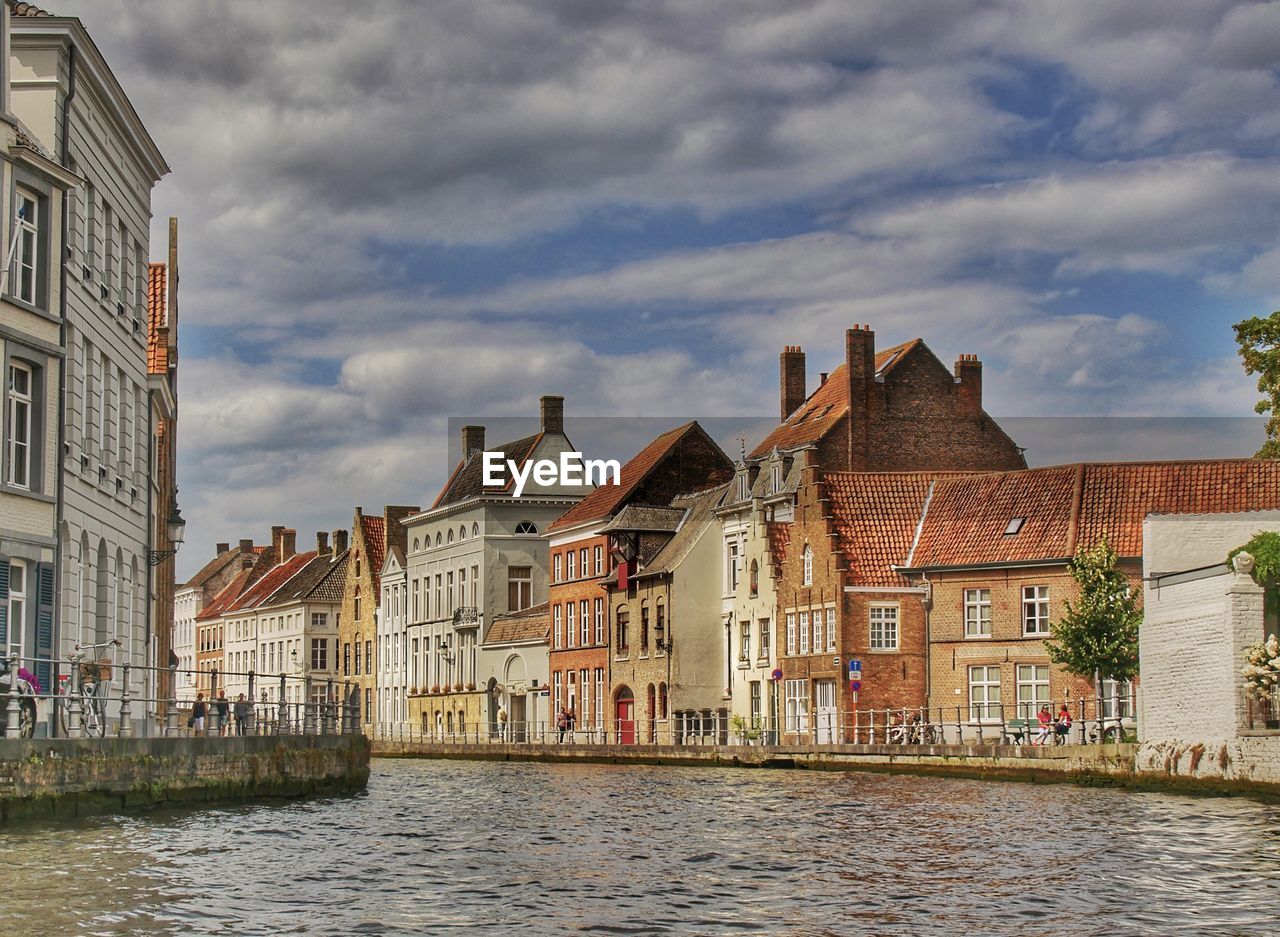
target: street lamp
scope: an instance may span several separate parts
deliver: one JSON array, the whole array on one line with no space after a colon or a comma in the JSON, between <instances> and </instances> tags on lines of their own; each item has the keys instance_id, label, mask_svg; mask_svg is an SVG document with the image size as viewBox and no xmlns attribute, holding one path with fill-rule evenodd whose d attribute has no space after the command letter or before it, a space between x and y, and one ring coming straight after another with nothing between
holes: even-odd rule
<instances>
[{"instance_id":1,"label":"street lamp","mask_svg":"<svg viewBox=\"0 0 1280 937\"><path fill-rule=\"evenodd\" d=\"M167 524L168 541L173 545L173 549L167 550L156 550L147 552L147 561L149 566L157 566L169 557L174 556L184 540L186 522L175 502Z\"/></svg>"}]
</instances>

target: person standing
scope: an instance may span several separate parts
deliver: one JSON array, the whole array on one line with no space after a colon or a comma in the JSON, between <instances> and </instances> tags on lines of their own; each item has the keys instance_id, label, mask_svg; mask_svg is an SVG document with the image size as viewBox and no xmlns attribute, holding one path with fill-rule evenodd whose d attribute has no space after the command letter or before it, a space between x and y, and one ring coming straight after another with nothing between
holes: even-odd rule
<instances>
[{"instance_id":1,"label":"person standing","mask_svg":"<svg viewBox=\"0 0 1280 937\"><path fill-rule=\"evenodd\" d=\"M226 736L230 721L230 704L225 695L225 691L219 691L219 695L215 703L215 710L217 717L217 727L219 736Z\"/></svg>"},{"instance_id":2,"label":"person standing","mask_svg":"<svg viewBox=\"0 0 1280 937\"><path fill-rule=\"evenodd\" d=\"M189 724L193 731L193 735L202 735L205 731L205 722L207 714L207 704L205 701L204 694L199 692L193 705L192 713Z\"/></svg>"},{"instance_id":3,"label":"person standing","mask_svg":"<svg viewBox=\"0 0 1280 937\"><path fill-rule=\"evenodd\" d=\"M250 706L243 693L239 695L234 707L235 728L237 737L246 735L246 729L249 716Z\"/></svg>"},{"instance_id":4,"label":"person standing","mask_svg":"<svg viewBox=\"0 0 1280 937\"><path fill-rule=\"evenodd\" d=\"M574 706L570 706L567 712L566 717L568 737L570 743L574 743L574 737L576 722L576 715Z\"/></svg>"},{"instance_id":5,"label":"person standing","mask_svg":"<svg viewBox=\"0 0 1280 937\"><path fill-rule=\"evenodd\" d=\"M497 716L498 724L498 732L499 740L505 742L507 736L508 714L504 705L503 707L500 703Z\"/></svg>"},{"instance_id":6,"label":"person standing","mask_svg":"<svg viewBox=\"0 0 1280 937\"><path fill-rule=\"evenodd\" d=\"M568 714L566 709L562 704L556 717L556 727L558 731L558 742L563 743L566 731L568 727Z\"/></svg>"}]
</instances>

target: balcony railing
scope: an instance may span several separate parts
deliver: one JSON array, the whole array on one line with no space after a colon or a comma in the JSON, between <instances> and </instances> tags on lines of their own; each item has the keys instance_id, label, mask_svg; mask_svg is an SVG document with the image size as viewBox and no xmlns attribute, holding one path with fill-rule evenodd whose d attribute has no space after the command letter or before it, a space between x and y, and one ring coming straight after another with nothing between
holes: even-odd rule
<instances>
[{"instance_id":1,"label":"balcony railing","mask_svg":"<svg viewBox=\"0 0 1280 937\"><path fill-rule=\"evenodd\" d=\"M454 610L453 619L453 624L455 628L478 627L480 615L478 607L460 607Z\"/></svg>"}]
</instances>

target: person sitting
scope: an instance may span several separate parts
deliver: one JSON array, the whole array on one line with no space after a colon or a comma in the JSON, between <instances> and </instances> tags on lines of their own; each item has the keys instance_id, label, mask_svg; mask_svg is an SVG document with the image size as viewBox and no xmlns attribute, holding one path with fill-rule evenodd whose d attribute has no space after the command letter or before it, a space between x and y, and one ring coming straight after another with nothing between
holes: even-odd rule
<instances>
[{"instance_id":1,"label":"person sitting","mask_svg":"<svg viewBox=\"0 0 1280 937\"><path fill-rule=\"evenodd\" d=\"M1059 711L1055 727L1056 740L1057 744L1065 744L1068 740L1069 735L1072 724L1072 718L1066 702L1064 701Z\"/></svg>"},{"instance_id":2,"label":"person sitting","mask_svg":"<svg viewBox=\"0 0 1280 937\"><path fill-rule=\"evenodd\" d=\"M1033 745L1042 746L1048 742L1052 729L1053 720L1051 712L1047 705L1043 705L1038 712L1038 720L1039 728L1036 736L1032 742Z\"/></svg>"}]
</instances>

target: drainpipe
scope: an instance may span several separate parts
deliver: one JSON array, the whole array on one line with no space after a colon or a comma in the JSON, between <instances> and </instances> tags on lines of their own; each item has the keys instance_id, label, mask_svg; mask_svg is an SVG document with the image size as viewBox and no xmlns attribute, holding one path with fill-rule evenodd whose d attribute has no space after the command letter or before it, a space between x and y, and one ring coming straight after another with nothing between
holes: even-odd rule
<instances>
[{"instance_id":1,"label":"drainpipe","mask_svg":"<svg viewBox=\"0 0 1280 937\"><path fill-rule=\"evenodd\" d=\"M59 270L60 324L60 343L63 353L59 376L57 413L58 423L55 446L56 483L55 554L53 565L55 595L60 598L53 606L55 642L55 653L61 657L59 645L65 637L62 632L62 562L63 552L62 531L64 516L66 441L65 437L67 366L67 331L66 327L67 309L66 288L67 246L65 242L68 217L68 202L64 192L61 207L61 232L63 240ZM62 166L67 169L69 158L69 137L71 105L76 95L77 47L72 43L69 47L68 76L68 91L63 103L59 159Z\"/></svg>"}]
</instances>

